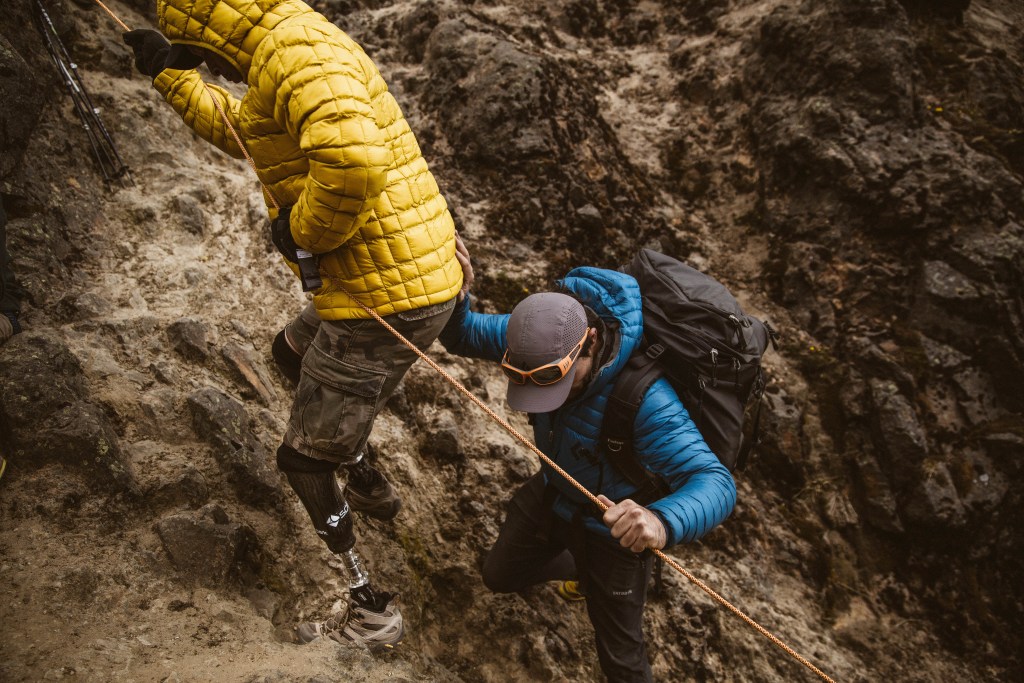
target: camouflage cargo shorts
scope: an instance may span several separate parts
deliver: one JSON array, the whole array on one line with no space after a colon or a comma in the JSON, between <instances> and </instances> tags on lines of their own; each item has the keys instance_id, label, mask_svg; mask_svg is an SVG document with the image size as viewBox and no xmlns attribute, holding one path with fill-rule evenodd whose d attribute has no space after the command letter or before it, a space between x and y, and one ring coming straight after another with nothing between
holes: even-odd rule
<instances>
[{"instance_id":1,"label":"camouflage cargo shorts","mask_svg":"<svg viewBox=\"0 0 1024 683\"><path fill-rule=\"evenodd\" d=\"M302 372L283 443L306 455L343 464L354 463L363 451L377 414L383 407L399 382L418 356L374 319L353 319L322 322L311 303L287 328L288 339L303 353ZM383 319L423 351L432 344L451 316L455 299L448 302L388 316Z\"/></svg>"}]
</instances>

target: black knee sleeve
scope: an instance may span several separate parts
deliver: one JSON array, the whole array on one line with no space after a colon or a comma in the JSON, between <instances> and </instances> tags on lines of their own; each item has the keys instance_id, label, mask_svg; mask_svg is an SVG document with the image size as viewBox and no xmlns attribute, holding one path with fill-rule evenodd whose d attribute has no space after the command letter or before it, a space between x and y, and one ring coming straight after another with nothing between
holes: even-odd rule
<instances>
[{"instance_id":1,"label":"black knee sleeve","mask_svg":"<svg viewBox=\"0 0 1024 683\"><path fill-rule=\"evenodd\" d=\"M272 345L272 355L281 373L288 379L297 384L301 374L301 367L302 357L290 347L285 335L285 330L282 329L275 338Z\"/></svg>"},{"instance_id":2,"label":"black knee sleeve","mask_svg":"<svg viewBox=\"0 0 1024 683\"><path fill-rule=\"evenodd\" d=\"M308 456L286 445L282 444L278 449L276 459L278 468L286 474L293 473L314 473L333 472L338 469L339 464L334 462Z\"/></svg>"},{"instance_id":3,"label":"black knee sleeve","mask_svg":"<svg viewBox=\"0 0 1024 683\"><path fill-rule=\"evenodd\" d=\"M317 533L333 553L347 552L355 545L355 538L349 506L343 496L334 474L337 464L307 456L283 444L277 451L277 464L286 477L310 516Z\"/></svg>"},{"instance_id":4,"label":"black knee sleeve","mask_svg":"<svg viewBox=\"0 0 1024 683\"><path fill-rule=\"evenodd\" d=\"M356 540L353 527L351 511L346 501L342 497L342 508L327 518L325 528L317 528L317 532L333 553L342 553L346 552L354 547Z\"/></svg>"}]
</instances>

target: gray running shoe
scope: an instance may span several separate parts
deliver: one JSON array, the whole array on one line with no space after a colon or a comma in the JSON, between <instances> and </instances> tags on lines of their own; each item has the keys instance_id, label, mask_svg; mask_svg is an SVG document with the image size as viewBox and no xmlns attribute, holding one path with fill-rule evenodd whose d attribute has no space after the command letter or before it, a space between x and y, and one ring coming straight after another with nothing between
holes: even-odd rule
<instances>
[{"instance_id":1,"label":"gray running shoe","mask_svg":"<svg viewBox=\"0 0 1024 683\"><path fill-rule=\"evenodd\" d=\"M309 643L321 638L329 638L340 643L352 642L362 645L373 651L392 648L400 643L404 635L404 626L403 619L397 604L397 595L390 597L382 612L374 612L353 602L347 608L336 612L324 622L305 622L296 627L296 634L302 643Z\"/></svg>"},{"instance_id":2,"label":"gray running shoe","mask_svg":"<svg viewBox=\"0 0 1024 683\"><path fill-rule=\"evenodd\" d=\"M349 468L349 479L342 493L352 509L379 520L388 521L394 518L401 508L401 499L395 490L380 471L368 463L368 458L364 457L358 464Z\"/></svg>"}]
</instances>

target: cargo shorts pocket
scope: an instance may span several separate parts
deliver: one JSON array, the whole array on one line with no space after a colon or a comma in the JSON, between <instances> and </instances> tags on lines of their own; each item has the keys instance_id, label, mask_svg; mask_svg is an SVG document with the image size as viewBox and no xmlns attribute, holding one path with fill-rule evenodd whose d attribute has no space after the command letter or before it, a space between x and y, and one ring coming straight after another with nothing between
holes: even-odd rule
<instances>
[{"instance_id":1,"label":"cargo shorts pocket","mask_svg":"<svg viewBox=\"0 0 1024 683\"><path fill-rule=\"evenodd\" d=\"M303 359L303 374L298 387L291 423L298 432L303 444L318 453L343 463L355 458L370 432L378 401L388 376L387 370L362 367L333 357L323 351L314 343L309 348Z\"/></svg>"}]
</instances>

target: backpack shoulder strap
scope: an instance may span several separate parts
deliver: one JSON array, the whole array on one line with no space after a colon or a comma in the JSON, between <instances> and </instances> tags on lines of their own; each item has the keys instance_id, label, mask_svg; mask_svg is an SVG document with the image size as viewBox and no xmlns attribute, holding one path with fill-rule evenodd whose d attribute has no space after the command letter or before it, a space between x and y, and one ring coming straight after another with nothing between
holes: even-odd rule
<instances>
[{"instance_id":1,"label":"backpack shoulder strap","mask_svg":"<svg viewBox=\"0 0 1024 683\"><path fill-rule=\"evenodd\" d=\"M664 374L657 360L665 349L655 343L644 352L631 357L617 378L607 404L602 424L601 445L610 464L638 489L637 502L646 505L663 496L668 488L664 481L643 467L636 455L633 441L635 420L644 396L656 380Z\"/></svg>"}]
</instances>

